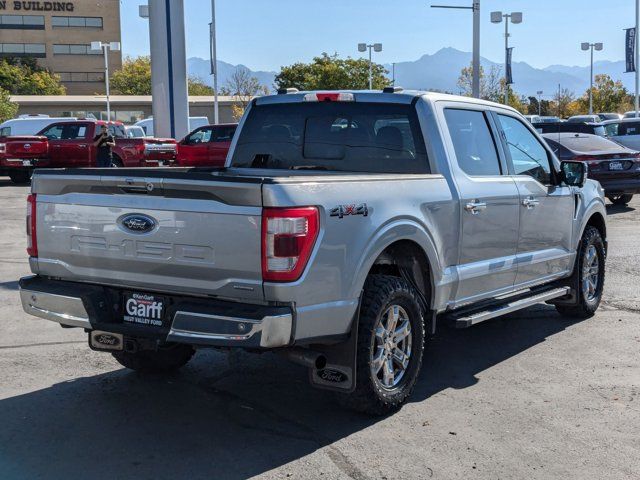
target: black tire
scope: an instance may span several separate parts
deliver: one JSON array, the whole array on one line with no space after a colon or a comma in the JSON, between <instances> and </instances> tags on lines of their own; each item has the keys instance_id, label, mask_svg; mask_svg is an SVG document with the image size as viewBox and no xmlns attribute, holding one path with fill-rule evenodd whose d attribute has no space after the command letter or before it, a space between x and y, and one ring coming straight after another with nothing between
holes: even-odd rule
<instances>
[{"instance_id":1,"label":"black tire","mask_svg":"<svg viewBox=\"0 0 640 480\"><path fill-rule=\"evenodd\" d=\"M155 373L168 372L176 370L187 364L196 351L191 346L182 344L170 344L155 350L139 350L135 352L131 352L121 351L112 353L113 357L124 367L138 372L147 373Z\"/></svg>"},{"instance_id":2,"label":"black tire","mask_svg":"<svg viewBox=\"0 0 640 480\"><path fill-rule=\"evenodd\" d=\"M31 171L19 170L17 171L10 171L9 176L11 181L16 184L26 184L30 183Z\"/></svg>"},{"instance_id":3,"label":"black tire","mask_svg":"<svg viewBox=\"0 0 640 480\"><path fill-rule=\"evenodd\" d=\"M400 278L383 275L370 275L365 284L359 320L356 368L356 390L348 395L340 394L337 399L345 407L372 415L384 415L400 408L413 391L421 368L424 348L425 330L424 314L417 293L409 283ZM386 388L372 371L374 350L379 353L387 351L376 346L376 336L375 331L384 314L395 306L400 306L410 324L410 333L406 338L411 337L409 361L398 383L391 388ZM386 372L386 365L381 368Z\"/></svg>"},{"instance_id":4,"label":"black tire","mask_svg":"<svg viewBox=\"0 0 640 480\"><path fill-rule=\"evenodd\" d=\"M633 196L633 194L615 194L617 195L612 195L607 197L614 205L618 205L621 206L626 205L632 200Z\"/></svg>"},{"instance_id":5,"label":"black tire","mask_svg":"<svg viewBox=\"0 0 640 480\"><path fill-rule=\"evenodd\" d=\"M569 281L569 285L576 291L577 301L576 305L556 305L556 309L561 315L583 319L588 318L594 315L601 301L605 278L605 271L606 253L603 239L599 231L595 227L587 226L583 234L578 251L576 267ZM597 273L591 277L597 279L595 287L591 293L588 284L582 279L586 263L588 266L590 251L592 247L597 257L598 266Z\"/></svg>"}]
</instances>

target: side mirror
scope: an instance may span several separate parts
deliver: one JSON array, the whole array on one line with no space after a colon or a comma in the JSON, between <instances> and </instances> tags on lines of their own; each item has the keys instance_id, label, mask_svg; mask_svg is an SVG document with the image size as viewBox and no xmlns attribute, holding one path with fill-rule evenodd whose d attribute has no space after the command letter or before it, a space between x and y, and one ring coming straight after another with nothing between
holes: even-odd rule
<instances>
[{"instance_id":1,"label":"side mirror","mask_svg":"<svg viewBox=\"0 0 640 480\"><path fill-rule=\"evenodd\" d=\"M574 186L581 187L584 185L587 178L588 167L585 162L575 161L561 161L561 176L563 181L569 186Z\"/></svg>"}]
</instances>

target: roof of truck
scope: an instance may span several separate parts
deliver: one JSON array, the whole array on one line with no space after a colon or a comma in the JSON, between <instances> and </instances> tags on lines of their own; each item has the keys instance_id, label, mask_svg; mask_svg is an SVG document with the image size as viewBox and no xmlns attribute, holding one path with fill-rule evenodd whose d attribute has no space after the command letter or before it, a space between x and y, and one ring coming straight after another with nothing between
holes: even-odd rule
<instances>
[{"instance_id":1,"label":"roof of truck","mask_svg":"<svg viewBox=\"0 0 640 480\"><path fill-rule=\"evenodd\" d=\"M508 106L489 101L466 96L454 95L445 93L419 90L406 90L395 87L399 89L394 92L384 92L380 90L326 90L302 91L257 97L254 100L257 105L281 103L295 103L304 101L305 96L311 94L338 94L342 93L353 94L355 101L373 101L383 103L411 103L415 98L424 97L432 101L453 101L478 104L481 105L498 107L514 111L516 110Z\"/></svg>"}]
</instances>

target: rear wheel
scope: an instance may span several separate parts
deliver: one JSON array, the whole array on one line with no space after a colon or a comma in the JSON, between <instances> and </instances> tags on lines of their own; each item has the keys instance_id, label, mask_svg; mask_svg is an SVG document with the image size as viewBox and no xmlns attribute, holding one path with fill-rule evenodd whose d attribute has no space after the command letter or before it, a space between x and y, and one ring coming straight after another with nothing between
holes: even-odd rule
<instances>
[{"instance_id":1,"label":"rear wheel","mask_svg":"<svg viewBox=\"0 0 640 480\"><path fill-rule=\"evenodd\" d=\"M16 171L10 171L9 176L12 182L18 184L26 184L30 182L31 175L31 171L21 170Z\"/></svg>"},{"instance_id":2,"label":"rear wheel","mask_svg":"<svg viewBox=\"0 0 640 480\"><path fill-rule=\"evenodd\" d=\"M151 373L168 372L176 370L185 365L194 355L195 351L192 346L181 344L169 344L158 348L158 350L139 350L134 352L120 351L112 353L113 357L123 366L132 370L145 373Z\"/></svg>"},{"instance_id":3,"label":"rear wheel","mask_svg":"<svg viewBox=\"0 0 640 480\"><path fill-rule=\"evenodd\" d=\"M614 194L616 195L611 195L607 197L614 205L626 205L632 200L633 196L633 194Z\"/></svg>"},{"instance_id":4,"label":"rear wheel","mask_svg":"<svg viewBox=\"0 0 640 480\"><path fill-rule=\"evenodd\" d=\"M339 395L338 399L346 407L373 415L383 415L400 408L412 392L421 369L425 337L423 313L417 294L411 285L401 278L382 275L370 275L365 285L359 321L358 333L356 389L351 395Z\"/></svg>"},{"instance_id":5,"label":"rear wheel","mask_svg":"<svg viewBox=\"0 0 640 480\"><path fill-rule=\"evenodd\" d=\"M578 318L589 318L595 313L601 301L605 277L605 264L606 254L603 240L599 231L592 226L588 226L583 235L578 253L577 264L569 283L576 292L578 302L574 305L556 305L557 311L563 315Z\"/></svg>"}]
</instances>

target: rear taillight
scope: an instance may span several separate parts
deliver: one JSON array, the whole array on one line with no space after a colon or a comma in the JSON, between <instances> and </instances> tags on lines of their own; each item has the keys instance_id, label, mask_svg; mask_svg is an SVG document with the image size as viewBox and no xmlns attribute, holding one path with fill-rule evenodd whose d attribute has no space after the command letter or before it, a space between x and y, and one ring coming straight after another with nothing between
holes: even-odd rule
<instances>
[{"instance_id":1,"label":"rear taillight","mask_svg":"<svg viewBox=\"0 0 640 480\"><path fill-rule=\"evenodd\" d=\"M264 208L262 218L262 275L264 281L281 282L291 282L300 278L306 266L318 235L319 227L319 216L318 209L314 207L304 207L300 208Z\"/></svg>"},{"instance_id":2,"label":"rear taillight","mask_svg":"<svg viewBox=\"0 0 640 480\"><path fill-rule=\"evenodd\" d=\"M27 234L27 253L32 257L38 257L36 224L36 211L37 207L36 198L36 194L30 194L27 198L26 232Z\"/></svg>"}]
</instances>

